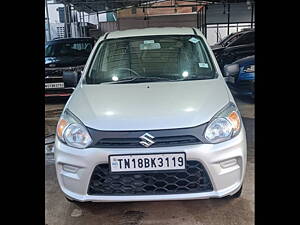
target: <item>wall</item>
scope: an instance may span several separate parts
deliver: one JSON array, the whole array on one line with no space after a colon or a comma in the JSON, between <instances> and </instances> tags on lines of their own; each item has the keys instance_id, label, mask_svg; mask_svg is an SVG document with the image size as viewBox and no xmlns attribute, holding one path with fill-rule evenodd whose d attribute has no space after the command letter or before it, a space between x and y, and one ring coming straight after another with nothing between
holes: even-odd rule
<instances>
[{"instance_id":1,"label":"wall","mask_svg":"<svg viewBox=\"0 0 300 225\"><path fill-rule=\"evenodd\" d=\"M118 11L117 16L119 18L138 17L143 17L146 15L152 16L155 15L164 15L175 14L188 13L192 13L192 7L178 7L176 13L174 7L169 7L171 8L145 8L145 12L144 13L142 8L136 8L136 12L134 15L131 8ZM153 6L169 6L171 5L170 1L166 1L164 2L159 2L152 5ZM179 5L190 5L197 4L193 2L181 1L177 1L175 2ZM196 10L198 10L203 7L201 6L196 6Z\"/></svg>"},{"instance_id":2,"label":"wall","mask_svg":"<svg viewBox=\"0 0 300 225\"><path fill-rule=\"evenodd\" d=\"M118 22L104 22L100 23L101 27L101 32L95 30L91 32L94 37L98 37L106 32L111 32L117 30L121 30L138 28L155 27L197 27L197 16L196 12L192 12L192 7L178 8L180 13L174 13L174 8L163 8L147 9L148 16L145 21L145 16L141 9L137 8L136 14L132 14L130 9L121 10L117 13L118 17ZM231 4L231 13L230 17L231 25L229 33L237 32L246 27L250 27L251 15L251 11L245 2L243 3L235 3ZM224 10L224 6L221 4L208 6L207 13L207 23L215 24L218 23L227 23L227 14L223 14ZM216 28L213 26L208 26L207 33L207 39L209 44L215 44L217 41L217 37ZM224 38L227 34L227 27L225 26L219 29L219 37ZM236 25L237 22L249 22L244 24ZM192 4L189 2L185 2L181 1L180 4ZM225 12L227 12L227 5L225 8ZM158 4L167 4L165 2ZM164 14L166 13L172 13L170 14ZM255 21L255 16L253 20ZM245 27L240 27L242 25ZM189 13L182 13L187 12Z\"/></svg>"},{"instance_id":3,"label":"wall","mask_svg":"<svg viewBox=\"0 0 300 225\"><path fill-rule=\"evenodd\" d=\"M59 36L58 32L56 31L58 30L57 27L64 27L64 24L62 23L50 23L50 27L51 39L58 38ZM48 27L46 22L45 27L46 40L49 41L48 32Z\"/></svg>"},{"instance_id":4,"label":"wall","mask_svg":"<svg viewBox=\"0 0 300 225\"><path fill-rule=\"evenodd\" d=\"M100 23L100 30L96 29L90 29L90 36L95 38L96 39L97 39L102 35L107 32L111 32L117 30L118 30L118 26L117 22L104 22Z\"/></svg>"},{"instance_id":5,"label":"wall","mask_svg":"<svg viewBox=\"0 0 300 225\"><path fill-rule=\"evenodd\" d=\"M223 4L213 5L208 6L206 13L207 13L207 39L209 44L212 45L221 39L227 36L227 28L228 18L227 9L227 5L225 5L225 9ZM230 23L229 34L234 33L241 30L245 28L251 28L251 15L252 11L246 3L245 1L241 3L234 3L230 4ZM253 8L253 23L254 21L253 27L255 27L255 5ZM217 30L216 26L218 24L219 28Z\"/></svg>"},{"instance_id":6,"label":"wall","mask_svg":"<svg viewBox=\"0 0 300 225\"><path fill-rule=\"evenodd\" d=\"M250 22L251 20L251 9L248 9L246 2L242 2L244 3L234 3L230 4L230 23L246 22ZM213 23L213 24L220 23L227 23L228 19L227 9L227 5L226 4L225 9L223 4L216 4L214 5L209 5L207 9L207 22L208 24ZM254 19L255 22L255 13L253 17ZM225 15L224 13L225 10Z\"/></svg>"},{"instance_id":7,"label":"wall","mask_svg":"<svg viewBox=\"0 0 300 225\"><path fill-rule=\"evenodd\" d=\"M118 21L120 30L130 29L135 28L158 27L196 27L197 25L197 17L196 13L192 13L194 14L182 14L154 16L149 16L146 21L145 19L144 21L144 17L138 17L120 18Z\"/></svg>"}]
</instances>

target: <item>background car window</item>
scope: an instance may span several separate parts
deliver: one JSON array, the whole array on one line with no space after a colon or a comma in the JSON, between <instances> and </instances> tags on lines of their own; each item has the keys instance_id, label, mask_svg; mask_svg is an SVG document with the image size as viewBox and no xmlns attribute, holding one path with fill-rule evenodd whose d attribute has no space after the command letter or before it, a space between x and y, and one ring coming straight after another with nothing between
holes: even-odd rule
<instances>
[{"instance_id":1,"label":"background car window","mask_svg":"<svg viewBox=\"0 0 300 225\"><path fill-rule=\"evenodd\" d=\"M233 35L232 37L225 41L223 45L225 46L225 47L229 45L240 37L242 34L235 34L237 35Z\"/></svg>"},{"instance_id":2,"label":"background car window","mask_svg":"<svg viewBox=\"0 0 300 225\"><path fill-rule=\"evenodd\" d=\"M91 43L75 43L72 45L72 49L74 49L78 51L80 51L84 53L89 52L92 50L92 46Z\"/></svg>"},{"instance_id":3,"label":"background car window","mask_svg":"<svg viewBox=\"0 0 300 225\"><path fill-rule=\"evenodd\" d=\"M247 33L246 33L239 38L232 42L227 46L235 46L249 44L254 43L254 32L249 32Z\"/></svg>"},{"instance_id":4,"label":"background car window","mask_svg":"<svg viewBox=\"0 0 300 225\"><path fill-rule=\"evenodd\" d=\"M55 43L55 42L45 46L45 56L48 57L70 56L84 56L89 55L93 47L93 43L91 42L83 42L65 43L61 43L59 42Z\"/></svg>"},{"instance_id":5,"label":"background car window","mask_svg":"<svg viewBox=\"0 0 300 225\"><path fill-rule=\"evenodd\" d=\"M220 45L223 45L235 34L232 33L222 39L216 44Z\"/></svg>"}]
</instances>

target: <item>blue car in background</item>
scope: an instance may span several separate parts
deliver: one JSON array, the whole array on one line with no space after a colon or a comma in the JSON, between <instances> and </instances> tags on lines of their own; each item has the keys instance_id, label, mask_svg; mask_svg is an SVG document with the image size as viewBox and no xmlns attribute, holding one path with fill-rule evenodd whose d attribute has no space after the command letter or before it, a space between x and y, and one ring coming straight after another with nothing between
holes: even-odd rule
<instances>
[{"instance_id":1,"label":"blue car in background","mask_svg":"<svg viewBox=\"0 0 300 225\"><path fill-rule=\"evenodd\" d=\"M233 91L240 95L246 95L251 96L253 99L255 95L255 87L254 89L255 81L255 56L253 55L235 61L232 63L224 66L224 74L228 87Z\"/></svg>"}]
</instances>

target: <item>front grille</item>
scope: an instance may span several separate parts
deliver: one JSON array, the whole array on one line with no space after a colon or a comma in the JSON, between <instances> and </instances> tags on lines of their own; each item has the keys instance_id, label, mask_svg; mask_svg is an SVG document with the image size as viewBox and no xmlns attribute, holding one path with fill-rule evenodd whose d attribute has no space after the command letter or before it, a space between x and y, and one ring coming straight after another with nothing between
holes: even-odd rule
<instances>
[{"instance_id":1,"label":"front grille","mask_svg":"<svg viewBox=\"0 0 300 225\"><path fill-rule=\"evenodd\" d=\"M63 70L59 69L53 70L47 70L46 68L45 73L45 75L51 77L52 76L56 77L54 76L61 76L62 78L63 74Z\"/></svg>"},{"instance_id":2,"label":"front grille","mask_svg":"<svg viewBox=\"0 0 300 225\"><path fill-rule=\"evenodd\" d=\"M59 77L46 77L45 79L45 83L59 83L64 82L63 79L62 75L61 77L57 76Z\"/></svg>"},{"instance_id":3,"label":"front grille","mask_svg":"<svg viewBox=\"0 0 300 225\"><path fill-rule=\"evenodd\" d=\"M195 193L211 191L213 190L211 182L207 173L203 166L200 162L190 160L186 162L186 170L177 172L159 171L154 171L142 173L141 172L131 173L117 173L119 174L110 173L108 164L101 164L96 166L92 174L88 190L88 195L141 195L174 194Z\"/></svg>"},{"instance_id":4,"label":"front grille","mask_svg":"<svg viewBox=\"0 0 300 225\"><path fill-rule=\"evenodd\" d=\"M65 94L67 96L72 94L73 90L74 89L66 89L63 88L59 89L45 89L45 95L63 95Z\"/></svg>"},{"instance_id":5,"label":"front grille","mask_svg":"<svg viewBox=\"0 0 300 225\"><path fill-rule=\"evenodd\" d=\"M62 82L63 80L63 72L78 71L80 71L84 69L84 65L80 65L82 66L69 67L65 67L49 68L45 68L45 72L46 82L48 81L49 83L56 82Z\"/></svg>"},{"instance_id":6,"label":"front grille","mask_svg":"<svg viewBox=\"0 0 300 225\"><path fill-rule=\"evenodd\" d=\"M201 142L199 139L191 135L187 135L185 136L173 136L159 137L155 137L153 140L156 142L150 147L158 147L173 146L177 146L195 144L200 144ZM95 144L95 147L112 148L138 148L145 147L139 143L142 140L138 138L103 138Z\"/></svg>"},{"instance_id":7,"label":"front grille","mask_svg":"<svg viewBox=\"0 0 300 225\"><path fill-rule=\"evenodd\" d=\"M46 69L45 72L45 83L58 83L63 82L63 71L59 69L55 70L51 69L53 70Z\"/></svg>"}]
</instances>

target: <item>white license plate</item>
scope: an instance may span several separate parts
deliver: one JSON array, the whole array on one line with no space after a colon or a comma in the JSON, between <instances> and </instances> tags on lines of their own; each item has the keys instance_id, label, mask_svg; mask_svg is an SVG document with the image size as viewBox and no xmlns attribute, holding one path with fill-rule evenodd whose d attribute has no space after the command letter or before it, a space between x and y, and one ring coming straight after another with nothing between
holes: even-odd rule
<instances>
[{"instance_id":1,"label":"white license plate","mask_svg":"<svg viewBox=\"0 0 300 225\"><path fill-rule=\"evenodd\" d=\"M62 82L58 83L45 83L45 88L48 89L60 88L64 88L64 83Z\"/></svg>"},{"instance_id":2,"label":"white license plate","mask_svg":"<svg viewBox=\"0 0 300 225\"><path fill-rule=\"evenodd\" d=\"M151 154L129 155L109 155L110 168L111 172L120 172L141 171L148 171L171 170L181 170L185 169L186 160L185 153L168 153L164 154Z\"/></svg>"}]
</instances>

